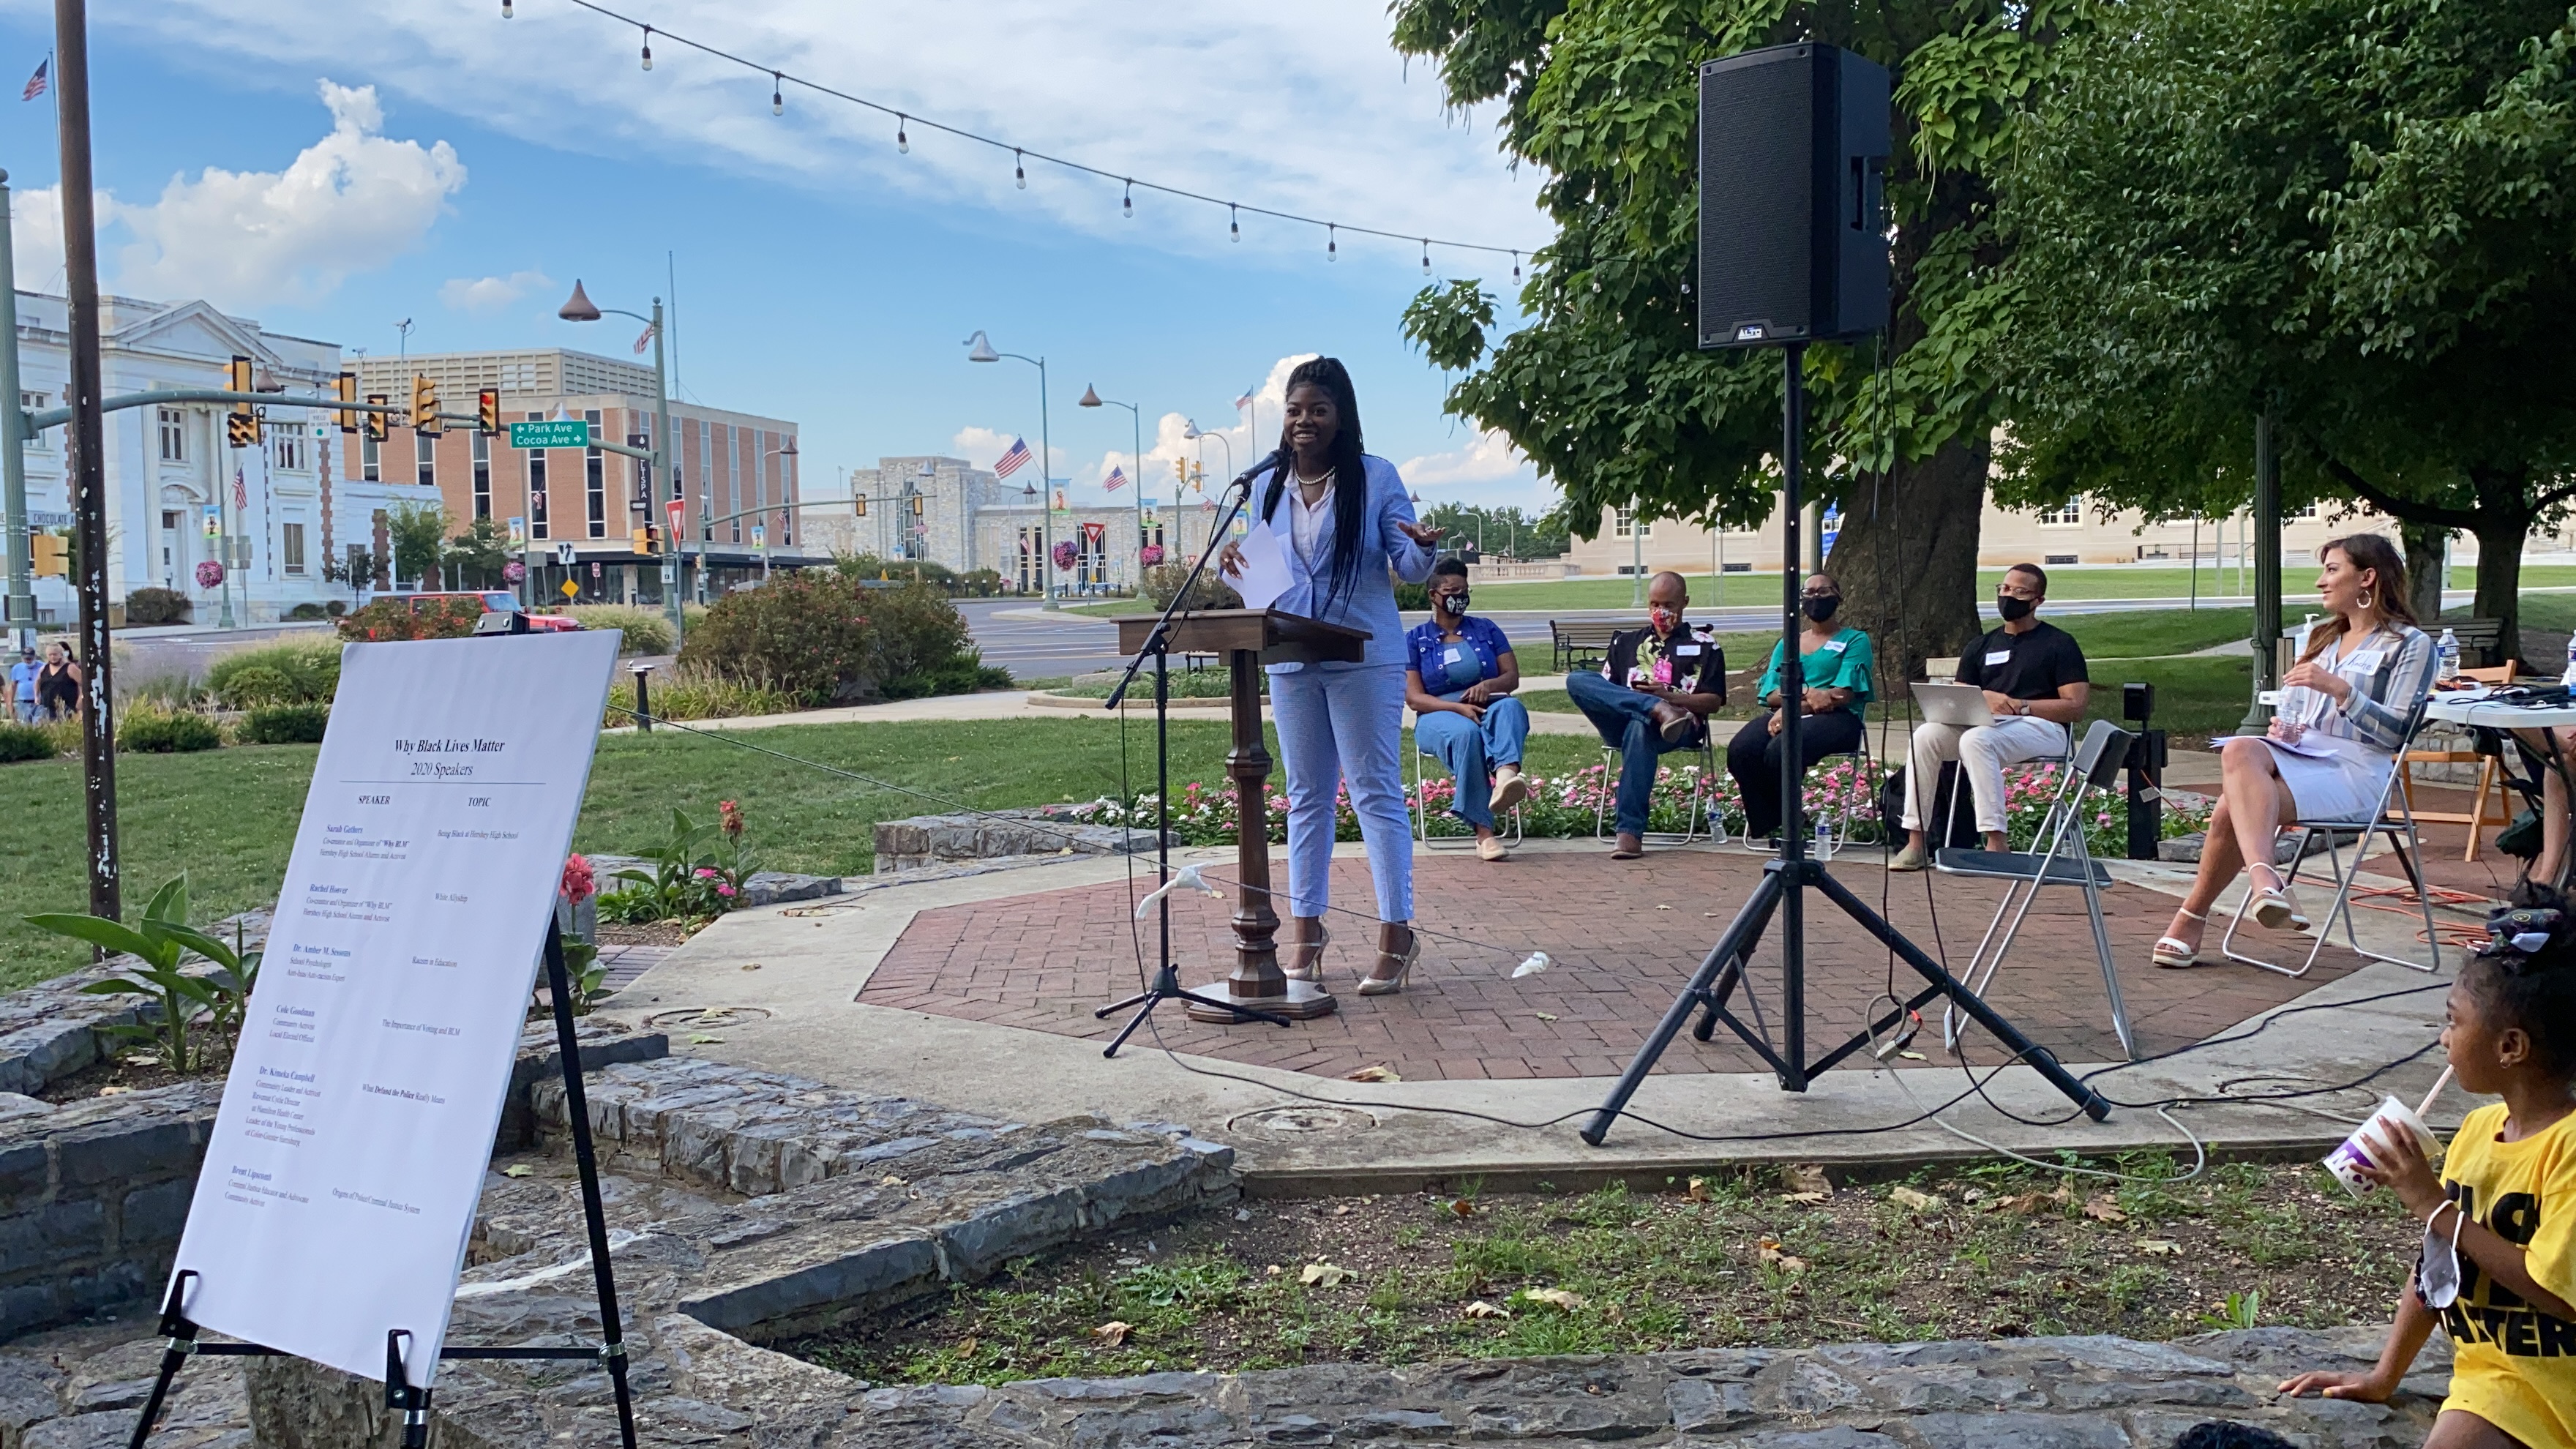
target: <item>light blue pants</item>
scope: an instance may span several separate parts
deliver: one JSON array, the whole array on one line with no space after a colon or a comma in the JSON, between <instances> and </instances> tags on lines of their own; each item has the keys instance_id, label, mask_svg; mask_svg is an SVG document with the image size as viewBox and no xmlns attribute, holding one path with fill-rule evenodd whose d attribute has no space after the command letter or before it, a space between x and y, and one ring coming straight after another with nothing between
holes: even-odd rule
<instances>
[{"instance_id":1,"label":"light blue pants","mask_svg":"<svg viewBox=\"0 0 2576 1449\"><path fill-rule=\"evenodd\" d=\"M1386 922L1409 922L1413 915L1411 830L1402 792L1399 758L1405 671L1396 665L1327 669L1309 665L1269 678L1274 718L1282 751L1288 801L1289 892L1294 916L1320 916L1329 905L1337 789L1345 782L1359 822L1376 889L1379 918Z\"/></svg>"},{"instance_id":2,"label":"light blue pants","mask_svg":"<svg viewBox=\"0 0 2576 1449\"><path fill-rule=\"evenodd\" d=\"M1463 715L1445 711L1419 715L1415 728L1417 748L1440 759L1457 784L1451 813L1473 826L1491 830L1496 826L1490 807L1491 787L1489 769L1520 764L1530 724L1525 706L1516 698L1497 699L1485 709L1482 721L1472 721Z\"/></svg>"}]
</instances>

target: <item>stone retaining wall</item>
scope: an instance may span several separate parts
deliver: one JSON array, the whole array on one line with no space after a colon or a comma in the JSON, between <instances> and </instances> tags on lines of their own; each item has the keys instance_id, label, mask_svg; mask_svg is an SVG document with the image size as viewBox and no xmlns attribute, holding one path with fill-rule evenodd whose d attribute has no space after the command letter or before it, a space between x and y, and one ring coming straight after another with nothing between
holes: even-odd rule
<instances>
[{"instance_id":1,"label":"stone retaining wall","mask_svg":"<svg viewBox=\"0 0 2576 1449\"><path fill-rule=\"evenodd\" d=\"M1015 857L1074 855L1107 855L1153 849L1153 832L1087 823L1068 812L1072 807L1041 807L1002 811L917 817L879 822L875 827L873 870L880 874Z\"/></svg>"}]
</instances>

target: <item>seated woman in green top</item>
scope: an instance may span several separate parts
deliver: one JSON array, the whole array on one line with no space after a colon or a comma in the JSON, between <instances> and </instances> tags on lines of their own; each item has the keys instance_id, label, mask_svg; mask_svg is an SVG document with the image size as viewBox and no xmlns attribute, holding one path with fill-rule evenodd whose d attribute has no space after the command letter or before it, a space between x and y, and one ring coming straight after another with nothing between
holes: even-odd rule
<instances>
[{"instance_id":1,"label":"seated woman in green top","mask_svg":"<svg viewBox=\"0 0 2576 1449\"><path fill-rule=\"evenodd\" d=\"M1801 593L1805 621L1799 643L1804 690L1800 774L1824 757L1856 751L1863 736L1863 710L1872 693L1873 660L1868 635L1837 624L1842 594L1834 578L1820 573L1808 578ZM1770 714L1749 720L1727 746L1727 767L1738 786L1747 816L1746 838L1777 836L1783 813L1780 729L1782 647L1776 644L1756 692L1758 703L1772 707Z\"/></svg>"}]
</instances>

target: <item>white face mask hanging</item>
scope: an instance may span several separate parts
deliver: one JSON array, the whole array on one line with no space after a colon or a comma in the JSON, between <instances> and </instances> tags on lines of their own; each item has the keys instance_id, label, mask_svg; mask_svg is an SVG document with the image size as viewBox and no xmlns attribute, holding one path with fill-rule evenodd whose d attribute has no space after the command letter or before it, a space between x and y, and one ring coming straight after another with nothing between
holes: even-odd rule
<instances>
[{"instance_id":1,"label":"white face mask hanging","mask_svg":"<svg viewBox=\"0 0 2576 1449\"><path fill-rule=\"evenodd\" d=\"M2466 1215L2456 1202L2446 1202L2429 1215L2418 1272L2418 1289L2423 1302L2430 1308L2438 1311L2452 1306L2459 1296L2462 1276L2458 1256L2458 1240ZM2453 1227L2448 1241L2440 1238L2434 1225L2443 1207L2453 1209Z\"/></svg>"}]
</instances>

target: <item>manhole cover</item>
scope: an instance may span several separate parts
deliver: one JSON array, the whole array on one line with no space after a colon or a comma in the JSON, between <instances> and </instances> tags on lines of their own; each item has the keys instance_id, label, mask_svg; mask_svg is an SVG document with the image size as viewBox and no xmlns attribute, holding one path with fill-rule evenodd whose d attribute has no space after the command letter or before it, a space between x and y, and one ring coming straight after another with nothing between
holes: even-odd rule
<instances>
[{"instance_id":1,"label":"manhole cover","mask_svg":"<svg viewBox=\"0 0 2576 1449\"><path fill-rule=\"evenodd\" d=\"M681 1009L654 1013L645 1017L645 1024L653 1029L700 1028L735 1026L767 1019L773 1014L768 1009L748 1006Z\"/></svg>"},{"instance_id":2,"label":"manhole cover","mask_svg":"<svg viewBox=\"0 0 2576 1449\"><path fill-rule=\"evenodd\" d=\"M1306 1104L1263 1109L1239 1115L1228 1123L1231 1129L1263 1136L1282 1138L1299 1138L1321 1133L1360 1131L1375 1127L1376 1119L1365 1110Z\"/></svg>"}]
</instances>

